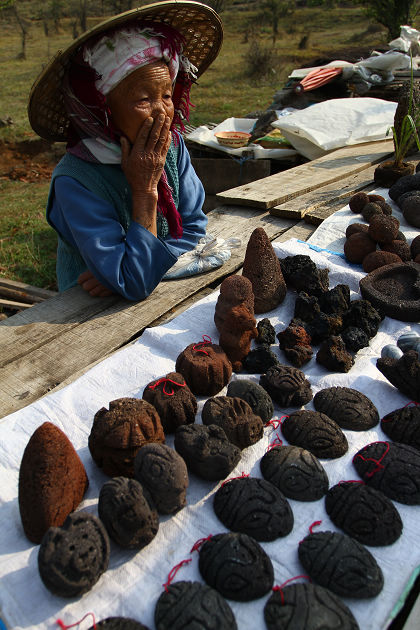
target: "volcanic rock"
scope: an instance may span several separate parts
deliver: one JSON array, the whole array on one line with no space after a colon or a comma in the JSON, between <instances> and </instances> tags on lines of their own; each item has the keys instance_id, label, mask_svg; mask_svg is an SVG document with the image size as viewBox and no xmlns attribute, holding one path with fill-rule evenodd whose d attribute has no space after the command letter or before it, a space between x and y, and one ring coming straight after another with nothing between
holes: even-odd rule
<instances>
[{"instance_id":1,"label":"volcanic rock","mask_svg":"<svg viewBox=\"0 0 420 630\"><path fill-rule=\"evenodd\" d=\"M188 345L178 356L176 360L176 371L182 373L191 390L195 395L212 396L219 392L229 381L232 374L232 366L224 350L218 345L205 341Z\"/></svg>"},{"instance_id":2,"label":"volcanic rock","mask_svg":"<svg viewBox=\"0 0 420 630\"><path fill-rule=\"evenodd\" d=\"M313 403L316 410L325 414L335 421L342 428L354 431L368 430L378 424L379 420L379 414L376 408L370 399L358 390L346 387L329 387L319 391L314 395Z\"/></svg>"},{"instance_id":3,"label":"volcanic rock","mask_svg":"<svg viewBox=\"0 0 420 630\"><path fill-rule=\"evenodd\" d=\"M245 306L252 316L254 313L254 296L252 288L252 284L249 279L244 276L235 274L224 279L220 286L220 294L216 303L214 319L215 324L219 332L222 324L226 316L233 307L241 305Z\"/></svg>"},{"instance_id":4,"label":"volcanic rock","mask_svg":"<svg viewBox=\"0 0 420 630\"><path fill-rule=\"evenodd\" d=\"M316 355L316 361L331 372L348 372L354 364L354 358L347 350L344 342L341 336L332 336L323 341Z\"/></svg>"},{"instance_id":5,"label":"volcanic rock","mask_svg":"<svg viewBox=\"0 0 420 630\"><path fill-rule=\"evenodd\" d=\"M219 344L226 353L232 365L234 371L238 372L242 370L242 360L247 356L250 351L252 339L255 339L258 335L256 325L256 321L252 314L244 305L239 305L231 309L227 314L223 322L220 326Z\"/></svg>"},{"instance_id":6,"label":"volcanic rock","mask_svg":"<svg viewBox=\"0 0 420 630\"><path fill-rule=\"evenodd\" d=\"M309 402L313 397L310 384L302 371L296 368L279 364L270 368L266 374L261 375L260 380L260 384L269 394L274 401L283 407L299 407Z\"/></svg>"},{"instance_id":7,"label":"volcanic rock","mask_svg":"<svg viewBox=\"0 0 420 630\"><path fill-rule=\"evenodd\" d=\"M241 398L228 396L220 396L207 399L202 410L202 421L204 425L216 425L221 427L230 441L241 449L245 448L255 443L261 439L263 435L263 423L260 416L254 414L252 409L248 403Z\"/></svg>"},{"instance_id":8,"label":"volcanic rock","mask_svg":"<svg viewBox=\"0 0 420 630\"><path fill-rule=\"evenodd\" d=\"M184 424L190 424L194 422L197 411L197 402L195 397L189 388L182 374L175 372L170 372L164 377L157 379L148 384L143 391L143 399L154 406L158 413L165 433L171 433L175 432L176 428Z\"/></svg>"},{"instance_id":9,"label":"volcanic rock","mask_svg":"<svg viewBox=\"0 0 420 630\"><path fill-rule=\"evenodd\" d=\"M346 437L337 423L324 413L303 409L294 412L288 415L282 422L281 429L284 436L290 444L301 447L313 453L316 457L332 459L340 457L348 451L348 443Z\"/></svg>"},{"instance_id":10,"label":"volcanic rock","mask_svg":"<svg viewBox=\"0 0 420 630\"><path fill-rule=\"evenodd\" d=\"M385 415L381 420L381 427L385 434L395 441L400 443L409 445L420 451L420 406L416 405L412 406L406 406L395 410Z\"/></svg>"},{"instance_id":11,"label":"volcanic rock","mask_svg":"<svg viewBox=\"0 0 420 630\"><path fill-rule=\"evenodd\" d=\"M262 419L263 424L265 424L270 420L273 415L274 411L273 401L265 389L260 385L250 380L244 379L239 379L230 382L227 389L227 396L238 397L247 402L250 406L254 414L258 416Z\"/></svg>"}]
</instances>

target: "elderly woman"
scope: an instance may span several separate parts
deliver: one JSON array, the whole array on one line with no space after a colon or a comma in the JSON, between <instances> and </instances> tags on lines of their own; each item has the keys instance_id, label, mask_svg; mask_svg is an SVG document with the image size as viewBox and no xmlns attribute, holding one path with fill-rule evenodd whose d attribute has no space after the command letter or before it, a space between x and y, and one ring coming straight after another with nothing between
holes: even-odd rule
<instances>
[{"instance_id":1,"label":"elderly woman","mask_svg":"<svg viewBox=\"0 0 420 630\"><path fill-rule=\"evenodd\" d=\"M193 248L205 233L207 220L202 210L204 190L194 171L182 138L175 126L183 129L182 121L188 118L190 86L217 56L222 38L220 19L210 8L199 3L184 2L164 2L139 8L108 20L84 35L51 63L33 86L29 104L29 116L33 129L50 140L67 139L67 152L54 171L47 206L47 220L58 233L57 276L60 292L78 283L93 296L105 296L115 292L135 302L149 295L181 254Z\"/></svg>"}]
</instances>

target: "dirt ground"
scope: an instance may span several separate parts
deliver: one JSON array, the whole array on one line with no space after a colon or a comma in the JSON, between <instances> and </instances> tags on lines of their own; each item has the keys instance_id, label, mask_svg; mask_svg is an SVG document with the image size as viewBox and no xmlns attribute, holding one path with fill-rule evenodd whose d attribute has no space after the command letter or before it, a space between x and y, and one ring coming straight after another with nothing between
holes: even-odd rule
<instances>
[{"instance_id":1,"label":"dirt ground","mask_svg":"<svg viewBox=\"0 0 420 630\"><path fill-rule=\"evenodd\" d=\"M32 182L48 181L56 164L64 153L64 144L58 143L51 143L45 140L39 139L33 140L24 140L15 142L0 140L0 178L5 178L17 181Z\"/></svg>"}]
</instances>

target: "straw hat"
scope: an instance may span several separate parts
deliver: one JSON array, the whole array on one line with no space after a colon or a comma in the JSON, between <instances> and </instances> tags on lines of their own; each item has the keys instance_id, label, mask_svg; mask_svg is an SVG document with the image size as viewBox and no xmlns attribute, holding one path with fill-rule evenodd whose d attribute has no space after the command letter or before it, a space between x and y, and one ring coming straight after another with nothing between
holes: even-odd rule
<instances>
[{"instance_id":1,"label":"straw hat","mask_svg":"<svg viewBox=\"0 0 420 630\"><path fill-rule=\"evenodd\" d=\"M220 49L223 37L222 24L218 14L207 5L187 0L170 0L143 6L123 13L106 20L83 34L64 51L59 51L37 78L30 92L28 108L29 121L33 130L42 137L51 141L66 141L69 122L64 103L62 91L62 79L79 47L93 36L97 36L118 25L122 25L134 19L171 25L184 36L185 42L183 54L198 68L199 77L215 59Z\"/></svg>"}]
</instances>

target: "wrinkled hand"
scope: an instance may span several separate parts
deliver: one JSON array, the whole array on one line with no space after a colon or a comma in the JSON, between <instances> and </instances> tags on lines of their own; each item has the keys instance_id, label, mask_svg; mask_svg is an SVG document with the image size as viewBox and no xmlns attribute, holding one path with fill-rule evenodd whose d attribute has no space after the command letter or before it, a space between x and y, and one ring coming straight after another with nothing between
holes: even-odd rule
<instances>
[{"instance_id":1,"label":"wrinkled hand","mask_svg":"<svg viewBox=\"0 0 420 630\"><path fill-rule=\"evenodd\" d=\"M79 275L77 282L80 286L92 296L97 297L106 297L114 294L113 292L99 282L93 274L88 270Z\"/></svg>"}]
</instances>

